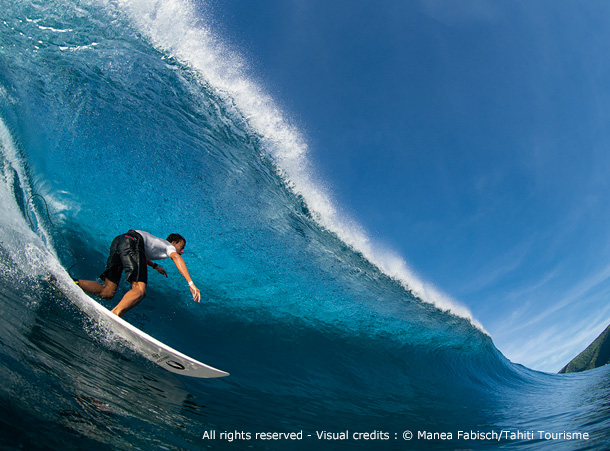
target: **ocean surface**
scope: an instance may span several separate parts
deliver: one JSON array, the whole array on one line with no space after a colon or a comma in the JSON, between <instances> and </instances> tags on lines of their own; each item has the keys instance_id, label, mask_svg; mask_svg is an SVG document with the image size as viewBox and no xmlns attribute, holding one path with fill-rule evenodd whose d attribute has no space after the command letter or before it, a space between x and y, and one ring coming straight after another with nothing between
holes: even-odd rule
<instances>
[{"instance_id":1,"label":"ocean surface","mask_svg":"<svg viewBox=\"0 0 610 451\"><path fill-rule=\"evenodd\" d=\"M469 312L413 277L401 259L373 247L362 230L335 206L307 161L307 140L243 68L243 61L215 36L202 11L182 0L0 0L0 382L0 449L188 449L493 449L604 450L610 447L610 366L571 376L540 373L509 362ZM168 279L151 271L146 300L124 318L165 343L201 361L231 373L231 377L209 380L176 376L142 357L128 345L117 341L74 306L82 294L68 276L93 279L103 270L111 238L133 227L163 236L175 231L187 237L185 261L202 294L202 304L194 303L184 280L170 262ZM59 282L47 282L49 273ZM111 308L115 301L100 301Z\"/></svg>"}]
</instances>

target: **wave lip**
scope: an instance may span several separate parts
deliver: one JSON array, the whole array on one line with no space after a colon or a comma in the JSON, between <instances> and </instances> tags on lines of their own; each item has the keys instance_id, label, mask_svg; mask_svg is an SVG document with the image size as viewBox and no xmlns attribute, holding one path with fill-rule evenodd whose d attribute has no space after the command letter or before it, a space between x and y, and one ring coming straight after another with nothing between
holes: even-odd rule
<instances>
[{"instance_id":1,"label":"wave lip","mask_svg":"<svg viewBox=\"0 0 610 451\"><path fill-rule=\"evenodd\" d=\"M138 28L150 41L154 47L193 69L200 75L203 83L212 87L228 104L236 108L235 113L242 117L260 139L267 154L274 162L279 173L290 188L304 199L310 212L319 225L335 234L345 243L361 254L385 274L401 283L403 287L425 302L431 303L440 309L467 319L476 327L486 333L483 327L466 307L444 294L433 285L423 281L416 275L403 258L375 243L361 226L338 208L329 193L317 179L308 158L308 146L300 131L290 122L268 94L247 75L248 69L242 58L219 41L209 27L197 14L193 5L183 0L118 0Z\"/></svg>"}]
</instances>

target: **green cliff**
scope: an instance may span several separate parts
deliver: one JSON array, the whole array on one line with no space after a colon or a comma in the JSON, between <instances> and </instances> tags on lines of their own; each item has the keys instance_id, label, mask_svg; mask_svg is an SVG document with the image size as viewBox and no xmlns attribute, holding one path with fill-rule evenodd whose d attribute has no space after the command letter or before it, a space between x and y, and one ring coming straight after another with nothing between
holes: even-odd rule
<instances>
[{"instance_id":1,"label":"green cliff","mask_svg":"<svg viewBox=\"0 0 610 451\"><path fill-rule=\"evenodd\" d=\"M565 366L559 373L564 373L581 372L602 366L610 363L610 324L601 334L597 339L592 342L588 347Z\"/></svg>"}]
</instances>

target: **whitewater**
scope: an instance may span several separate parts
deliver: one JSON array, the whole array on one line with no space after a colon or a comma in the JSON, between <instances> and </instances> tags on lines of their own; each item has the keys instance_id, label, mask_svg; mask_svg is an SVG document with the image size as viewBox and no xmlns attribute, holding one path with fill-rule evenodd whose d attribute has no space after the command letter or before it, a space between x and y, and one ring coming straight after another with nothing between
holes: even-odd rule
<instances>
[{"instance_id":1,"label":"whitewater","mask_svg":"<svg viewBox=\"0 0 610 451\"><path fill-rule=\"evenodd\" d=\"M307 140L249 75L244 61L215 35L199 8L186 1L103 0L0 1L4 14L0 23L0 299L1 448L5 449L300 449L321 448L454 449L607 449L610 420L608 367L574 375L548 375L511 363L496 349L491 338L466 309L417 277L402 258L379 246L335 204L307 160ZM195 358L232 374L221 380L197 380L176 376L149 362L127 344L116 341L76 307L82 294L69 277L92 278L101 273L112 237L133 227L163 236L176 231L187 237L186 263L202 294L202 305L193 303L183 281L175 270L168 279L151 276L146 299L125 318L150 335ZM50 273L58 279L59 287L46 281Z\"/></svg>"}]
</instances>

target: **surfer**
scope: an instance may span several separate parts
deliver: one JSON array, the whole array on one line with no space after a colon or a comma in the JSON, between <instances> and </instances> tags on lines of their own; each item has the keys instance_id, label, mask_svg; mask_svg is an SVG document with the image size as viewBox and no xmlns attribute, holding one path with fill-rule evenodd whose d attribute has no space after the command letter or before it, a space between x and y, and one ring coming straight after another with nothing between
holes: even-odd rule
<instances>
[{"instance_id":1,"label":"surfer","mask_svg":"<svg viewBox=\"0 0 610 451\"><path fill-rule=\"evenodd\" d=\"M165 269L152 261L171 258L178 270L187 281L192 294L195 301L200 302L200 292L191 279L182 256L186 242L185 238L178 234L172 233L165 240L139 230L130 230L126 233L119 235L112 241L106 269L100 276L102 284L87 280L74 280L86 293L109 300L113 298L117 290L121 275L124 269L127 281L131 283L132 287L111 312L120 317L138 304L146 296L147 272L147 264L161 274L167 276Z\"/></svg>"}]
</instances>

